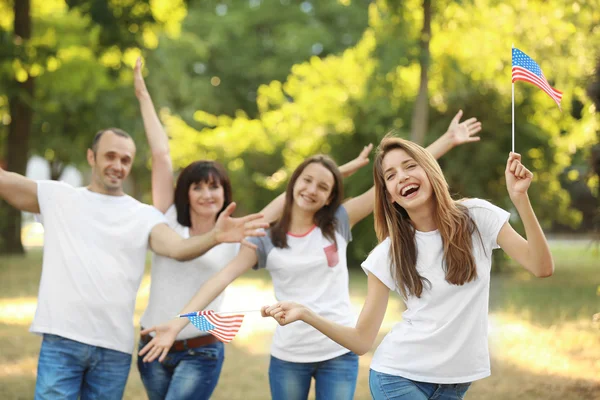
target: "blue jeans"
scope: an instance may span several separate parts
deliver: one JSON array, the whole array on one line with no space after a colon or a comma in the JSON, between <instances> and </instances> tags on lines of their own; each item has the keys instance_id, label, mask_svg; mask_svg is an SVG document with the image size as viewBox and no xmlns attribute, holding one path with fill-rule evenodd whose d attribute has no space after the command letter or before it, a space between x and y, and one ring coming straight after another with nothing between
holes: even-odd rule
<instances>
[{"instance_id":1,"label":"blue jeans","mask_svg":"<svg viewBox=\"0 0 600 400\"><path fill-rule=\"evenodd\" d=\"M224 346L221 341L196 348L182 351L170 351L162 364L156 360L147 364L142 361L143 357L138 357L137 364L141 379L145 387L149 400L180 400L191 399L198 400L209 399L217 384L224 360ZM140 342L140 350L145 344Z\"/></svg>"},{"instance_id":2,"label":"blue jeans","mask_svg":"<svg viewBox=\"0 0 600 400\"><path fill-rule=\"evenodd\" d=\"M75 341L56 335L44 334L39 357L35 394L35 400L66 399L97 400L101 399L112 400L122 398L131 364L131 355L127 353L89 345Z\"/></svg>"},{"instance_id":3,"label":"blue jeans","mask_svg":"<svg viewBox=\"0 0 600 400\"><path fill-rule=\"evenodd\" d=\"M358 356L350 352L338 357L325 361L309 363L298 363L284 361L271 356L269 371L269 378L272 400L307 400L312 378L316 381L315 390L317 400L328 400L332 399L339 400L353 400L358 373Z\"/></svg>"},{"instance_id":4,"label":"blue jeans","mask_svg":"<svg viewBox=\"0 0 600 400\"><path fill-rule=\"evenodd\" d=\"M442 400L457 400L462 399L472 383L448 384L439 384L414 381L402 377L381 373L370 369L369 383L372 396L374 400L392 400L396 399L409 400L427 400L431 399Z\"/></svg>"}]
</instances>

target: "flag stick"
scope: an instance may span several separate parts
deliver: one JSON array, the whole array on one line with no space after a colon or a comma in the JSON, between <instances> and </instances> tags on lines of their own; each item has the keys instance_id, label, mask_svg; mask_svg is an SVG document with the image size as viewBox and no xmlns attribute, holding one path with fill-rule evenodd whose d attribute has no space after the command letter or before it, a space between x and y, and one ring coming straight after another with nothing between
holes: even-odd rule
<instances>
[{"instance_id":1,"label":"flag stick","mask_svg":"<svg viewBox=\"0 0 600 400\"><path fill-rule=\"evenodd\" d=\"M258 312L262 311L259 309L255 309L253 310L246 310L238 311L220 312L215 312L215 314L234 314L245 313Z\"/></svg>"},{"instance_id":2,"label":"flag stick","mask_svg":"<svg viewBox=\"0 0 600 400\"><path fill-rule=\"evenodd\" d=\"M262 310L253 309L255 310L242 310L238 311L220 312L214 312L214 314L237 314L244 313L259 312ZM177 318L186 317L190 315L191 314L196 315L197 312L190 312L192 313L180 314L176 315L175 317Z\"/></svg>"},{"instance_id":3,"label":"flag stick","mask_svg":"<svg viewBox=\"0 0 600 400\"><path fill-rule=\"evenodd\" d=\"M512 82L512 78L511 77L512 87L512 116L511 120L512 124L512 152L516 151L515 150L515 136L514 117L514 82ZM511 51L511 70L512 68L512 49ZM514 44L513 43L512 48L514 48Z\"/></svg>"}]
</instances>

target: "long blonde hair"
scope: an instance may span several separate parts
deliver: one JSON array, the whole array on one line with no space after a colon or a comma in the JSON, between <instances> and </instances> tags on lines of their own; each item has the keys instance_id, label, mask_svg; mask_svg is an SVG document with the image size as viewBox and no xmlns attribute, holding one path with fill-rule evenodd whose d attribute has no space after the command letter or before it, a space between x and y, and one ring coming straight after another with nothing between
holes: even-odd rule
<instances>
[{"instance_id":1,"label":"long blonde hair","mask_svg":"<svg viewBox=\"0 0 600 400\"><path fill-rule=\"evenodd\" d=\"M383 139L378 148L374 164L375 202L374 215L376 232L379 242L389 237L391 242L390 258L392 274L405 299L409 295L421 296L425 284L428 280L420 275L417 270L417 252L415 238L415 230L405 209L391 201L386 189L382 163L386 154L395 149L402 149L423 168L431 184L434 204L434 221L442 239L445 280L456 285L461 285L477 278L476 264L472 252L472 234L479 231L469 215L467 208L451 198L447 183L439 165L432 155L423 148L415 143L388 135Z\"/></svg>"}]
</instances>

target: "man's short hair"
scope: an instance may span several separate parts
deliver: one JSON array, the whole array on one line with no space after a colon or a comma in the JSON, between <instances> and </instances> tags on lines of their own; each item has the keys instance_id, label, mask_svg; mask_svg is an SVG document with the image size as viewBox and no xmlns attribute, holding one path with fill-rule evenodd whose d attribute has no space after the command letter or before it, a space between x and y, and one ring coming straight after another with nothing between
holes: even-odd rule
<instances>
[{"instance_id":1,"label":"man's short hair","mask_svg":"<svg viewBox=\"0 0 600 400\"><path fill-rule=\"evenodd\" d=\"M129 134L123 130L118 128L107 128L97 132L94 137L91 148L94 154L96 154L98 146L98 144L102 136L107 132L111 132L119 136L133 140Z\"/></svg>"}]
</instances>

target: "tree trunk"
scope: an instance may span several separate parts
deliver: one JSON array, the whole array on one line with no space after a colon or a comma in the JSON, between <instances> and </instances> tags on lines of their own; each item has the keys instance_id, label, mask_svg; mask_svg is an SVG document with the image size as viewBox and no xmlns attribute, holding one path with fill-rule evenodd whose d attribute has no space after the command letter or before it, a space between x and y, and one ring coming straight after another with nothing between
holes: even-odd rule
<instances>
[{"instance_id":1,"label":"tree trunk","mask_svg":"<svg viewBox=\"0 0 600 400\"><path fill-rule=\"evenodd\" d=\"M420 86L413 112L411 128L411 140L417 143L423 145L428 126L429 103L428 94L428 70L430 59L430 55L429 44L431 36L431 0L423 0L423 10L424 20L419 44L420 48Z\"/></svg>"},{"instance_id":2,"label":"tree trunk","mask_svg":"<svg viewBox=\"0 0 600 400\"><path fill-rule=\"evenodd\" d=\"M33 109L31 104L33 100L34 84L33 78L29 77L25 82L12 81L14 87L9 96L9 109L11 120L9 127L6 150L6 170L25 175L28 157L30 131L33 114ZM21 241L21 212L11 207L3 201L0 205L0 254L23 254L24 250ZM14 41L24 47L31 37L31 25L30 0L19 0L14 2Z\"/></svg>"}]
</instances>

